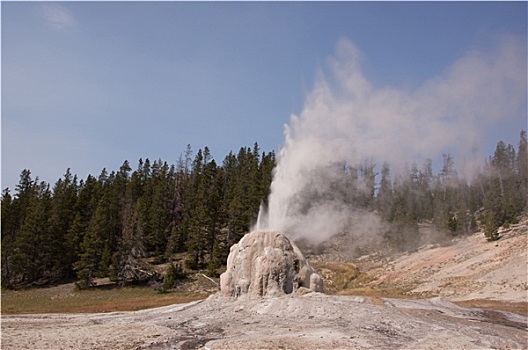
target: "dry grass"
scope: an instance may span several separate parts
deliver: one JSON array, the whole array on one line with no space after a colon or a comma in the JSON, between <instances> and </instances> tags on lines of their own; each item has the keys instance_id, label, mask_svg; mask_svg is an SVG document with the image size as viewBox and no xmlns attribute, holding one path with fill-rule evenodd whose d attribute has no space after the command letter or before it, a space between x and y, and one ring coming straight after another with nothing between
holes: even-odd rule
<instances>
[{"instance_id":1,"label":"dry grass","mask_svg":"<svg viewBox=\"0 0 528 350\"><path fill-rule=\"evenodd\" d=\"M2 290L1 309L2 314L52 313L74 313L79 312L83 313L123 311L131 311L168 305L178 303L185 303L206 298L208 294L198 293L173 292L161 294L148 287L99 288L80 291L75 289L72 283L48 288L40 288L16 291L10 290Z\"/></svg>"},{"instance_id":2,"label":"dry grass","mask_svg":"<svg viewBox=\"0 0 528 350\"><path fill-rule=\"evenodd\" d=\"M376 298L384 297L393 298L412 298L409 294L410 288L402 288L394 286L384 286L386 285L371 286L369 282L373 281L367 273L361 271L355 264L351 263L330 262L326 263L321 262L314 265L318 273L323 277L325 292L330 294L345 295L355 295Z\"/></svg>"},{"instance_id":3,"label":"dry grass","mask_svg":"<svg viewBox=\"0 0 528 350\"><path fill-rule=\"evenodd\" d=\"M354 289L363 285L368 279L368 275L360 271L355 264L351 263L328 262L326 263L320 263L314 266L325 282L325 292L333 294L340 294L349 289Z\"/></svg>"}]
</instances>

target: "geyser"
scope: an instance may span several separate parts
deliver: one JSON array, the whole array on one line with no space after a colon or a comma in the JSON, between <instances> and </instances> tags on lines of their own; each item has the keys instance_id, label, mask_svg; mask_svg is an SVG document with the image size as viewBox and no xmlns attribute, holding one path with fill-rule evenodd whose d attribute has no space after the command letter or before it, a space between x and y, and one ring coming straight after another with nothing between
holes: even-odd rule
<instances>
[{"instance_id":1,"label":"geyser","mask_svg":"<svg viewBox=\"0 0 528 350\"><path fill-rule=\"evenodd\" d=\"M511 37L501 38L496 50L488 52L470 52L458 60L440 76L432 78L415 88L377 87L366 79L361 68L362 53L351 43L344 39L338 43L336 56L328 61L329 74L320 73L312 91L308 94L300 116L292 115L290 122L284 129L284 144L278 155L278 162L274 174L267 208L262 207L255 229L275 230L286 233L291 239L306 238L315 243L324 241L332 235L351 226L357 216L354 205L335 190L336 179L346 177L346 166L357 168L366 162L379 166L386 161L396 169L414 161L420 163L427 158L432 159L449 152L458 160L469 159L472 152L479 147L480 141L487 128L501 122L522 110L526 100L526 43Z\"/></svg>"},{"instance_id":2,"label":"geyser","mask_svg":"<svg viewBox=\"0 0 528 350\"><path fill-rule=\"evenodd\" d=\"M220 277L221 291L223 295L238 297L244 296L257 297L273 297L310 290L317 292L323 292L323 283L321 277L315 273L297 246L281 233L272 231L254 231L247 234L236 244L231 247L227 262L227 270Z\"/></svg>"}]
</instances>

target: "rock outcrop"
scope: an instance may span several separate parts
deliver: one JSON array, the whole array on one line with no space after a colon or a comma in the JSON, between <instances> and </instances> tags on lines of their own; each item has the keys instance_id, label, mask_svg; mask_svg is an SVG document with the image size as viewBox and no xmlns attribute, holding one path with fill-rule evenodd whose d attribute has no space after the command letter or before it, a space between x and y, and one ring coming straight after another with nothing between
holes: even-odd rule
<instances>
[{"instance_id":1,"label":"rock outcrop","mask_svg":"<svg viewBox=\"0 0 528 350\"><path fill-rule=\"evenodd\" d=\"M320 276L314 271L297 246L281 233L272 231L254 231L247 234L236 244L231 247L227 262L227 271L220 276L221 291L223 295L239 297L245 295L252 297L274 297L299 291L304 293L310 291L323 292L323 282Z\"/></svg>"}]
</instances>

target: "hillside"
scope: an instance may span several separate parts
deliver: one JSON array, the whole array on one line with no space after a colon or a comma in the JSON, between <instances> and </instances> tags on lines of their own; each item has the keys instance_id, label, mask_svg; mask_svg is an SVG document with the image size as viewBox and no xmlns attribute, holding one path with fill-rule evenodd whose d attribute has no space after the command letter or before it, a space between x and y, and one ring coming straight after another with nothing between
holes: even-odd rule
<instances>
[{"instance_id":1,"label":"hillside","mask_svg":"<svg viewBox=\"0 0 528 350\"><path fill-rule=\"evenodd\" d=\"M524 216L520 223L500 230L501 239L495 242L488 242L481 232L438 245L428 245L412 253L403 254L380 260L373 256L365 256L356 260L355 264L359 270L368 274L370 280L365 285L375 288L406 290L408 295L415 297L442 296L454 301L462 301L479 299L518 303L527 302L528 284L528 217Z\"/></svg>"}]
</instances>

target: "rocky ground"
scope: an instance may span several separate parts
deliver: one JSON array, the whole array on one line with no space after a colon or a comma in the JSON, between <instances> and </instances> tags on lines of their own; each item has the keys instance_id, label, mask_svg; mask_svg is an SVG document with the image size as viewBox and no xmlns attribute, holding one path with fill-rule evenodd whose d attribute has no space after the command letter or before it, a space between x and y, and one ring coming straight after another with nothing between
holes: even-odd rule
<instances>
[{"instance_id":1,"label":"rocky ground","mask_svg":"<svg viewBox=\"0 0 528 350\"><path fill-rule=\"evenodd\" d=\"M365 285L370 288L393 288L407 291L407 299L360 296L330 295L312 292L304 295L287 295L275 298L232 298L214 294L206 300L140 311L97 314L58 314L2 316L2 349L257 349L528 349L527 284L527 229L528 219L503 231L501 240L488 243L482 233L460 239L443 246L428 245L411 254L404 254L391 258L378 259L371 256L361 258L354 263L366 276ZM490 301L508 306L509 312L486 308L466 308L452 303L471 300Z\"/></svg>"}]
</instances>

